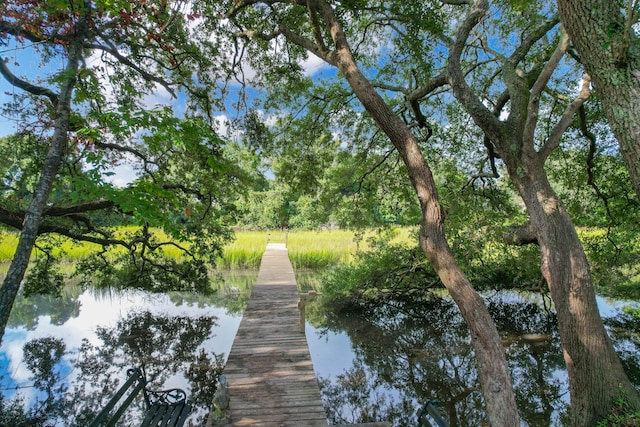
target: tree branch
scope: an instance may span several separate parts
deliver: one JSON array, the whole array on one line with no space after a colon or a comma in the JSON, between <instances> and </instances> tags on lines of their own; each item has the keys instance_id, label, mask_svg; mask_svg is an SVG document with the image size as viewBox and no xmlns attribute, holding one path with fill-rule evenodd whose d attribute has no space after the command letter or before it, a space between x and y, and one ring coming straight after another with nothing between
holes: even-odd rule
<instances>
[{"instance_id":1,"label":"tree branch","mask_svg":"<svg viewBox=\"0 0 640 427\"><path fill-rule=\"evenodd\" d=\"M323 39L322 35L322 31L320 23L318 19L318 12L316 6L315 1L311 0L307 0L307 6L308 10L313 33L315 40L316 46L322 51L328 52L329 51L326 46Z\"/></svg>"},{"instance_id":2,"label":"tree branch","mask_svg":"<svg viewBox=\"0 0 640 427\"><path fill-rule=\"evenodd\" d=\"M489 5L487 0L476 0L467 16L459 27L455 40L449 47L449 52L447 64L447 74L448 80L457 99L465 108L471 116L476 124L484 131L491 140L498 140L501 136L501 128L502 124L496 116L485 106L468 85L465 80L461 67L460 61L463 50L470 33L473 29L482 19L488 10Z\"/></svg>"},{"instance_id":3,"label":"tree branch","mask_svg":"<svg viewBox=\"0 0 640 427\"><path fill-rule=\"evenodd\" d=\"M120 53L117 48L106 41L108 46L97 43L90 43L85 45L86 48L99 50L109 54L123 64L129 67L142 76L145 80L157 83L164 87L173 98L178 98L172 84L164 79L148 72L131 60Z\"/></svg>"},{"instance_id":4,"label":"tree branch","mask_svg":"<svg viewBox=\"0 0 640 427\"><path fill-rule=\"evenodd\" d=\"M309 51L333 66L337 66L337 58L335 52L331 50L322 48L312 41L298 34L286 27L280 27L281 32L289 41Z\"/></svg>"},{"instance_id":5,"label":"tree branch","mask_svg":"<svg viewBox=\"0 0 640 427\"><path fill-rule=\"evenodd\" d=\"M57 217L100 210L107 209L115 206L115 203L113 201L105 199L101 199L99 200L62 207L55 207L55 206L45 210L43 213L46 216L50 216Z\"/></svg>"},{"instance_id":6,"label":"tree branch","mask_svg":"<svg viewBox=\"0 0 640 427\"><path fill-rule=\"evenodd\" d=\"M521 225L513 225L508 227L508 230L503 233L503 240L505 244L510 245L522 246L530 244L538 244L538 242L535 231L531 225L531 224L528 220L525 224Z\"/></svg>"},{"instance_id":7,"label":"tree branch","mask_svg":"<svg viewBox=\"0 0 640 427\"><path fill-rule=\"evenodd\" d=\"M372 167L362 175L358 181L358 188L357 192L359 193L361 190L363 185L366 178L385 163L387 160L396 150L394 147L386 152L383 156L381 160L380 160Z\"/></svg>"},{"instance_id":8,"label":"tree branch","mask_svg":"<svg viewBox=\"0 0 640 427\"><path fill-rule=\"evenodd\" d=\"M523 60L533 45L543 37L555 26L560 22L558 14L556 14L546 21L525 38L521 44L515 50L508 60L514 67Z\"/></svg>"},{"instance_id":9,"label":"tree branch","mask_svg":"<svg viewBox=\"0 0 640 427\"><path fill-rule=\"evenodd\" d=\"M561 26L560 39L556 48L550 59L546 63L544 67L532 87L527 110L527 116L524 129L523 143L530 147L534 147L534 141L535 131L538 121L539 108L540 98L544 89L548 83L553 73L557 67L561 59L564 55L569 45L569 37Z\"/></svg>"},{"instance_id":10,"label":"tree branch","mask_svg":"<svg viewBox=\"0 0 640 427\"><path fill-rule=\"evenodd\" d=\"M592 187L598 199L602 200L604 206L609 220L611 223L613 221L613 217L611 213L608 198L603 194L595 181L594 170L594 159L596 152L596 136L588 129L585 109L584 104L579 107L579 120L580 130L582 134L589 142L589 149L586 161L587 167L587 184Z\"/></svg>"},{"instance_id":11,"label":"tree branch","mask_svg":"<svg viewBox=\"0 0 640 427\"><path fill-rule=\"evenodd\" d=\"M12 73L6 65L5 61L0 58L0 74L11 84L27 92L37 96L44 96L49 99L54 107L58 104L58 95L49 89L44 87L34 85L26 81L21 79Z\"/></svg>"},{"instance_id":12,"label":"tree branch","mask_svg":"<svg viewBox=\"0 0 640 427\"><path fill-rule=\"evenodd\" d=\"M589 75L585 74L580 92L573 102L565 110L557 124L555 125L546 141L539 151L542 160L544 161L550 154L560 143L562 135L571 124L574 116L580 107L590 95L590 84L591 80Z\"/></svg>"}]
</instances>

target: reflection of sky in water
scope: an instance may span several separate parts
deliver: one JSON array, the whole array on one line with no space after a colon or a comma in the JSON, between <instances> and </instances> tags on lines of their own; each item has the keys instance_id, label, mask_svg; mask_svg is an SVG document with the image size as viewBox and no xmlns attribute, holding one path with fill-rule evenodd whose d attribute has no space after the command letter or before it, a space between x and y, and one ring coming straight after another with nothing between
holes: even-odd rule
<instances>
[{"instance_id":1,"label":"reflection of sky in water","mask_svg":"<svg viewBox=\"0 0 640 427\"><path fill-rule=\"evenodd\" d=\"M380 397L391 405L402 400L402 396L406 394L410 399L414 413L425 401L413 399L414 394L406 388L411 385L396 383L390 384L380 381L380 373L375 373L362 356L363 349L355 349L348 332L332 328L317 328L307 323L306 333L315 370L319 379L330 380L330 386L336 386L338 376L348 376L356 366L361 366L369 378L364 386L370 388L371 400ZM521 387L526 394L536 373L527 371L535 366L534 354L553 352L558 354L558 358L562 360L561 348L550 349L544 344L530 343L516 339L505 347L506 352L517 353L511 355L510 362L513 372L514 385ZM554 396L565 405L569 405L568 376L562 361L559 370L549 365L546 371L546 381L557 386L558 395L541 396L537 394L528 396L530 422L536 423L535 413L542 415L543 407L551 402L545 401ZM542 302L539 294L519 294L515 292L500 292L488 295L489 299L494 298L508 304L518 304L528 302L538 305ZM619 301L598 297L597 302L603 319L620 315L624 306L638 306L639 303ZM398 325L405 316L397 315L393 317L386 317L379 320L367 318L366 322L373 324L382 324L392 330ZM343 400L344 406L329 408L343 414L344 419L350 422L358 422L350 412L349 402ZM547 414L550 425L561 425L562 408L555 407L553 411ZM406 355L397 354L395 363L398 370L406 368ZM624 348L630 350L637 349L637 344L617 342L618 352ZM451 355L454 365L462 365L462 358L457 357L454 350ZM414 425L410 423L400 422L396 419L393 425ZM330 399L323 389L323 400ZM521 362L516 362L515 357L524 357ZM551 361L548 355L540 361ZM538 332L523 330L522 334ZM344 394L341 398L345 399L348 394ZM385 418L380 420L393 421ZM368 338L376 340L375 336ZM536 350L539 345L544 346Z\"/></svg>"},{"instance_id":2,"label":"reflection of sky in water","mask_svg":"<svg viewBox=\"0 0 640 427\"><path fill-rule=\"evenodd\" d=\"M353 361L355 357L350 339L345 332L337 333L331 331L322 333L307 322L306 327L306 335L315 371L322 377L334 377L342 373L353 366Z\"/></svg>"},{"instance_id":3,"label":"reflection of sky in water","mask_svg":"<svg viewBox=\"0 0 640 427\"><path fill-rule=\"evenodd\" d=\"M628 306L629 307L636 307L640 306L640 303L631 301L618 301L598 296L596 298L598 307L601 315L603 318L608 317L613 317L620 314L622 307Z\"/></svg>"},{"instance_id":4,"label":"reflection of sky in water","mask_svg":"<svg viewBox=\"0 0 640 427\"><path fill-rule=\"evenodd\" d=\"M96 327L115 327L118 322L132 312L149 311L154 314L196 317L203 316L215 316L215 320L211 337L203 342L200 348L218 354L224 354L226 360L241 319L239 315L229 315L225 308L215 306L212 300L200 307L194 304L175 305L166 294L152 294L136 291L97 293L86 291L79 296L80 310L77 317L72 317L61 325L52 324L50 316L40 316L32 331L23 327L15 328L7 328L0 350L0 386L5 397L13 398L18 392L26 402L34 403L37 397L32 386L32 374L23 360L23 345L36 338L52 337L64 340L66 353L63 359L56 367L62 378L69 382L76 378L72 363L80 356L79 348L84 338L92 344L96 345L101 343L96 334ZM164 387L169 388L176 387L185 388L186 380L180 375L176 374L165 382Z\"/></svg>"},{"instance_id":5,"label":"reflection of sky in water","mask_svg":"<svg viewBox=\"0 0 640 427\"><path fill-rule=\"evenodd\" d=\"M319 380L328 380L335 382L336 378L354 368L356 356L349 336L343 332L320 330L306 322L306 335L315 371ZM367 391L372 402L383 396L387 402L397 402L402 393L402 383L395 388L383 383L375 386L369 382ZM325 400L325 410L341 411L343 419L352 419L351 408L346 405L342 408L332 407L328 408ZM418 407L416 401L416 410ZM351 421L356 422L353 418Z\"/></svg>"},{"instance_id":6,"label":"reflection of sky in water","mask_svg":"<svg viewBox=\"0 0 640 427\"><path fill-rule=\"evenodd\" d=\"M188 316L194 318L201 316L213 316L217 319L214 323L211 337L201 344L201 348L213 353L228 355L241 319L239 315L229 315L226 308L216 306L215 297L176 305L169 296L162 294L150 294L136 291L118 292L96 292L86 291L78 297L80 309L77 317L71 317L61 325L53 324L49 315L40 316L32 330L22 327L8 328L0 350L0 387L4 396L10 398L19 393L25 401L33 403L39 397L31 386L31 374L23 359L23 347L26 342L39 338L52 337L64 340L67 352L56 368L67 382L72 383L78 374L73 370L74 361L80 356L79 347L84 338L94 345L102 343L96 334L96 327L114 327L131 312L143 311L170 316ZM315 328L307 322L306 334L315 370L319 378L335 381L337 377L353 369L358 358L350 337L346 332ZM377 395L383 395L388 401L397 402L405 392L403 384L395 384L391 387L387 384L379 383L370 390L372 400ZM619 314L621 305L629 305L598 297L598 304L603 317L611 317ZM187 382L180 372L168 377L163 388L180 387L188 391ZM566 384L566 371L553 369L550 376L561 383ZM389 326L398 324L405 316L398 316L388 319ZM511 301L521 299L516 294L508 294L506 299ZM558 421L557 414L553 414L553 420ZM421 402L414 402L416 410ZM407 361L397 360L402 364ZM456 362L457 357L452 355Z\"/></svg>"}]
</instances>

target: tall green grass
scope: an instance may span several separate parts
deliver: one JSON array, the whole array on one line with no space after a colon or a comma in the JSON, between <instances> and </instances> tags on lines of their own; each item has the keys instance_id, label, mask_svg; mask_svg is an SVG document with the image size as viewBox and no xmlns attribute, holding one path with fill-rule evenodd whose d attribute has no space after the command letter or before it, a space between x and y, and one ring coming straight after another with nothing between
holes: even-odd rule
<instances>
[{"instance_id":1,"label":"tall green grass","mask_svg":"<svg viewBox=\"0 0 640 427\"><path fill-rule=\"evenodd\" d=\"M231 269L258 268L267 243L267 232L241 231L235 233L235 240L224 247L222 257L217 260L217 267L221 269Z\"/></svg>"},{"instance_id":2,"label":"tall green grass","mask_svg":"<svg viewBox=\"0 0 640 427\"><path fill-rule=\"evenodd\" d=\"M86 257L100 248L97 244L86 242L74 242L70 239L62 237L52 237L46 244L53 247L53 254L57 256L61 255L65 258L72 260L85 258ZM18 244L19 234L14 232L0 232L0 262L5 261L9 261L12 259ZM38 256L39 252L37 248L33 251L33 256Z\"/></svg>"},{"instance_id":3,"label":"tall green grass","mask_svg":"<svg viewBox=\"0 0 640 427\"><path fill-rule=\"evenodd\" d=\"M346 230L328 230L326 231L292 231L288 233L277 231L240 231L235 233L236 240L225 247L222 256L218 261L218 268L225 269L258 268L267 243L286 243L289 253L289 257L295 269L322 268L348 261L357 248L353 232Z\"/></svg>"},{"instance_id":4,"label":"tall green grass","mask_svg":"<svg viewBox=\"0 0 640 427\"><path fill-rule=\"evenodd\" d=\"M328 267L343 262L348 262L357 250L366 248L366 235L357 244L355 232L348 230L327 230L325 231L292 231L287 233L270 231L239 231L235 233L235 240L224 247L222 255L217 261L217 267L221 269L253 269L258 268L267 243L286 243L289 251L289 257L295 269L315 269ZM54 243L56 248L54 253L63 254L64 258L71 261L85 258L99 247L90 243L73 242L67 239L61 238ZM0 233L0 262L11 260L18 241L18 233ZM115 232L116 236L121 236L125 233L135 231L130 227L123 227ZM166 250L168 256L180 256L176 248L170 248ZM158 229L156 233L163 234ZM375 233L371 230L368 235Z\"/></svg>"},{"instance_id":5,"label":"tall green grass","mask_svg":"<svg viewBox=\"0 0 640 427\"><path fill-rule=\"evenodd\" d=\"M351 259L351 255L356 252L357 246L354 233L348 230L328 230L324 231L295 231L288 234L287 245L289 253L289 257L294 269L301 269L310 268L314 269L327 267L342 262L347 262Z\"/></svg>"},{"instance_id":6,"label":"tall green grass","mask_svg":"<svg viewBox=\"0 0 640 427\"><path fill-rule=\"evenodd\" d=\"M0 261L9 261L13 258L18 242L19 234L15 233L4 232L0 232Z\"/></svg>"}]
</instances>

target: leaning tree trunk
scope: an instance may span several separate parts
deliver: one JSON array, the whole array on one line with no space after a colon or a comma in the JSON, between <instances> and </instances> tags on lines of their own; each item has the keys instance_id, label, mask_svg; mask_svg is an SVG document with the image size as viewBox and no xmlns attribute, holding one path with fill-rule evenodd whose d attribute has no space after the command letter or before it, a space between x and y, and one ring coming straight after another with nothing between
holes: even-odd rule
<instances>
[{"instance_id":1,"label":"leaning tree trunk","mask_svg":"<svg viewBox=\"0 0 640 427\"><path fill-rule=\"evenodd\" d=\"M557 0L558 6L562 22L574 45L586 70L590 74L596 92L602 100L604 110L610 126L619 143L620 150L627 166L636 195L640 198L640 51L639 41L631 27L635 22L632 11L627 11L627 15L631 14L632 19L625 19L620 10L619 2L608 0Z\"/></svg>"},{"instance_id":2,"label":"leaning tree trunk","mask_svg":"<svg viewBox=\"0 0 640 427\"><path fill-rule=\"evenodd\" d=\"M476 357L481 386L487 409L487 416L491 426L519 426L519 418L509 370L499 333L482 299L472 287L468 279L457 263L445 237L443 215L432 174L421 153L417 141L403 122L397 118L380 97L372 86L368 85L359 71L353 71L346 77L352 88L367 110L390 139L398 151L406 166L421 207L422 217L420 236L420 245L432 265L458 307L470 330L472 343Z\"/></svg>"},{"instance_id":3,"label":"leaning tree trunk","mask_svg":"<svg viewBox=\"0 0 640 427\"><path fill-rule=\"evenodd\" d=\"M422 221L420 235L420 245L458 307L470 330L472 345L474 349L478 367L478 373L487 411L487 418L490 425L497 427L519 425L519 417L509 369L499 333L482 299L472 287L468 279L455 260L445 236L443 213L438 201L436 186L431 172L420 150L417 140L408 127L391 109L384 101L359 69L352 55L346 38L329 5L323 1L320 2L321 11L336 47L333 62L343 74L354 92L365 108L397 149L406 166L422 210Z\"/></svg>"},{"instance_id":4,"label":"leaning tree trunk","mask_svg":"<svg viewBox=\"0 0 640 427\"><path fill-rule=\"evenodd\" d=\"M635 408L639 406L638 394L628 378L608 336L598 310L589 264L573 223L552 189L542 165L532 164L507 168L524 201L530 216L530 223L540 245L542 272L547 282L557 313L559 331L569 378L572 421L573 426L593 426L610 412L614 399L623 398Z\"/></svg>"},{"instance_id":5,"label":"leaning tree trunk","mask_svg":"<svg viewBox=\"0 0 640 427\"><path fill-rule=\"evenodd\" d=\"M0 290L0 343L2 340L11 310L27 268L31 254L38 234L38 230L49 195L52 189L54 180L60 167L67 146L71 109L71 101L81 57L85 30L81 20L77 27L76 37L69 48L68 63L64 72L65 79L55 107L54 133L51 139L51 145L44 162L40 177L36 185L23 222L18 244L7 274Z\"/></svg>"}]
</instances>

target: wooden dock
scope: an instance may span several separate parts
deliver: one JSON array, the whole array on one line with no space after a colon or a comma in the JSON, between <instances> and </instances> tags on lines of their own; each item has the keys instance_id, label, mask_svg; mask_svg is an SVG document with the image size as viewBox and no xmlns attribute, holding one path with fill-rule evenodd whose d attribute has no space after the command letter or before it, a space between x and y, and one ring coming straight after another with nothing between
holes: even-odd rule
<instances>
[{"instance_id":1,"label":"wooden dock","mask_svg":"<svg viewBox=\"0 0 640 427\"><path fill-rule=\"evenodd\" d=\"M327 421L305 334L300 331L300 315L298 309L298 292L293 269L285 245L269 243L263 256L259 274L232 346L224 372L229 386L230 402L228 412L229 426L328 426ZM207 426L215 425L210 418Z\"/></svg>"},{"instance_id":2,"label":"wooden dock","mask_svg":"<svg viewBox=\"0 0 640 427\"><path fill-rule=\"evenodd\" d=\"M268 243L261 264L258 276L230 352L224 371L229 387L229 406L224 419L215 419L213 409L205 427L219 426L324 427L328 424L308 346L298 305L299 297L293 269L288 257L286 244ZM391 423L350 424L349 427L390 427Z\"/></svg>"}]
</instances>

